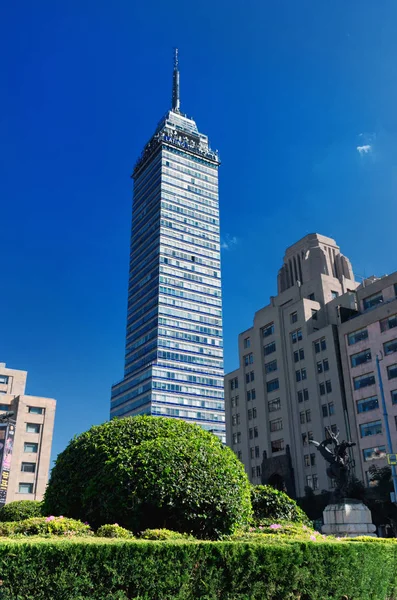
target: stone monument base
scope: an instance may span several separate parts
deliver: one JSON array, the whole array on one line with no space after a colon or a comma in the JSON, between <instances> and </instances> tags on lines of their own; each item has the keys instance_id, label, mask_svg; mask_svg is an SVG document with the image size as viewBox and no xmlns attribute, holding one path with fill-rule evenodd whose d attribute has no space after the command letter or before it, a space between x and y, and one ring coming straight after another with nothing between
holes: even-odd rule
<instances>
[{"instance_id":1,"label":"stone monument base","mask_svg":"<svg viewBox=\"0 0 397 600\"><path fill-rule=\"evenodd\" d=\"M377 537L375 532L377 528L373 524L370 510L360 501L346 498L335 504L328 505L323 512L324 525L322 527L322 533L329 535L333 535L337 537L351 537L366 536Z\"/></svg>"}]
</instances>

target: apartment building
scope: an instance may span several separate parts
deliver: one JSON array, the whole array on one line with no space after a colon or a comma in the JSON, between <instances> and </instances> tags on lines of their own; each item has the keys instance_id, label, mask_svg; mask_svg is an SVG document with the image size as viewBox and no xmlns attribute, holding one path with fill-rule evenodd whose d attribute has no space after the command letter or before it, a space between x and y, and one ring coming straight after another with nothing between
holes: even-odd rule
<instances>
[{"instance_id":1,"label":"apartment building","mask_svg":"<svg viewBox=\"0 0 397 600\"><path fill-rule=\"evenodd\" d=\"M0 418L10 411L15 413L0 424L0 506L7 502L24 499L39 500L43 498L49 475L51 450L56 404L54 399L25 395L27 375L26 371L7 368L5 363L0 363Z\"/></svg>"},{"instance_id":2,"label":"apartment building","mask_svg":"<svg viewBox=\"0 0 397 600\"><path fill-rule=\"evenodd\" d=\"M341 252L333 239L317 234L309 234L286 250L283 264L278 275L278 295L270 298L270 303L255 314L252 327L238 336L239 368L225 376L225 400L227 443L244 463L248 475L253 483L270 483L278 487L285 487L291 496L303 496L306 485L315 490L330 489L332 483L326 475L324 461L309 442L312 438L320 442L331 431L340 433L341 439L350 439L352 434L342 374L338 329L341 307L348 313L356 309L355 291L357 287L350 262Z\"/></svg>"},{"instance_id":3,"label":"apartment building","mask_svg":"<svg viewBox=\"0 0 397 600\"><path fill-rule=\"evenodd\" d=\"M363 480L369 483L369 467L373 464L385 467L388 450L385 432L385 426L377 365L378 358L394 452L397 448L397 271L392 274L380 278L372 277L366 280L357 288L355 296L355 306L353 311L341 309L339 335L346 397L350 423L354 423L354 434L359 447L358 460Z\"/></svg>"}]
</instances>

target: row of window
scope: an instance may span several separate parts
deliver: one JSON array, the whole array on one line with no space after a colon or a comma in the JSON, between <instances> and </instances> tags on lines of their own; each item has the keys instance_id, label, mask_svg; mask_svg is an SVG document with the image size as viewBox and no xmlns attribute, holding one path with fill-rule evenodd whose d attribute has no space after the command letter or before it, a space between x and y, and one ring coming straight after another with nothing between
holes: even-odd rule
<instances>
[{"instance_id":1,"label":"row of window","mask_svg":"<svg viewBox=\"0 0 397 600\"><path fill-rule=\"evenodd\" d=\"M308 410L300 412L300 422L301 424L305 424L307 422L311 422L311 411L309 408Z\"/></svg>"},{"instance_id":2,"label":"row of window","mask_svg":"<svg viewBox=\"0 0 397 600\"><path fill-rule=\"evenodd\" d=\"M352 332L347 335L348 345L353 345L364 340L368 339L368 330L365 328L363 328ZM397 327L397 314L394 314L380 321L380 327L381 333Z\"/></svg>"},{"instance_id":3,"label":"row of window","mask_svg":"<svg viewBox=\"0 0 397 600\"><path fill-rule=\"evenodd\" d=\"M358 390L368 386L375 385L375 376L373 372L370 372L354 378L353 381L353 386L355 390ZM387 376L389 380L397 378L397 364L394 364L387 367Z\"/></svg>"},{"instance_id":4,"label":"row of window","mask_svg":"<svg viewBox=\"0 0 397 600\"><path fill-rule=\"evenodd\" d=\"M28 409L28 413L41 415L44 414L44 408L40 407L33 407L29 406ZM0 404L0 411L8 411L12 408L10 404Z\"/></svg>"},{"instance_id":5,"label":"row of window","mask_svg":"<svg viewBox=\"0 0 397 600\"><path fill-rule=\"evenodd\" d=\"M259 477L261 476L261 466L259 465L255 466L257 467L252 467L251 470L251 474L252 478Z\"/></svg>"},{"instance_id":6,"label":"row of window","mask_svg":"<svg viewBox=\"0 0 397 600\"><path fill-rule=\"evenodd\" d=\"M258 458L260 458L260 450L259 446L254 446L256 447L250 447L250 455L251 459Z\"/></svg>"}]
</instances>

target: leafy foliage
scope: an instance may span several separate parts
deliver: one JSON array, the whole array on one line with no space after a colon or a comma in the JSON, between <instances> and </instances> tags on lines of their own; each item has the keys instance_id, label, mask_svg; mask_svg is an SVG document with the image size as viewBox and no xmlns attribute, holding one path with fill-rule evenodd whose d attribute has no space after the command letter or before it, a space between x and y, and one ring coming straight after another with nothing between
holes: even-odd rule
<instances>
[{"instance_id":1,"label":"leafy foliage","mask_svg":"<svg viewBox=\"0 0 397 600\"><path fill-rule=\"evenodd\" d=\"M95 534L97 537L116 538L132 539L134 537L132 533L128 530L124 528L117 524L108 524L100 526Z\"/></svg>"},{"instance_id":2,"label":"leafy foliage","mask_svg":"<svg viewBox=\"0 0 397 600\"><path fill-rule=\"evenodd\" d=\"M188 539L192 540L196 539L188 534L169 530L164 528L162 529L148 529L140 533L140 538L147 540L161 540L159 541L182 539Z\"/></svg>"},{"instance_id":3,"label":"leafy foliage","mask_svg":"<svg viewBox=\"0 0 397 600\"><path fill-rule=\"evenodd\" d=\"M55 538L7 541L0 543L1 585L2 600L64 600L81 600L86 597L95 600L213 600L217 599L228 600L339 600L344 597L356 600L389 600L397 598L397 545L380 540L376 542L334 542L312 541L260 543L250 541L238 542L208 542L109 540L92 537L72 540Z\"/></svg>"},{"instance_id":4,"label":"leafy foliage","mask_svg":"<svg viewBox=\"0 0 397 600\"><path fill-rule=\"evenodd\" d=\"M159 417L140 416L132 418L116 419L91 429L73 440L58 457L45 495L44 506L45 513L60 514L90 522L95 527L116 521L124 527L135 532L149 528L168 528L178 531L192 533L198 537L215 538L233 531L247 522L251 512L249 483L242 464L230 449L224 446L217 437L198 426L174 419Z\"/></svg>"},{"instance_id":5,"label":"leafy foliage","mask_svg":"<svg viewBox=\"0 0 397 600\"><path fill-rule=\"evenodd\" d=\"M34 517L38 517L42 516L42 502L30 500L20 500L18 501L10 502L0 509L0 522L11 521L20 521L29 518Z\"/></svg>"},{"instance_id":6,"label":"leafy foliage","mask_svg":"<svg viewBox=\"0 0 397 600\"><path fill-rule=\"evenodd\" d=\"M294 500L290 498L287 494L268 485L251 486L251 500L253 512L253 522L257 524L270 519L276 522L282 520L310 525L311 523L307 516Z\"/></svg>"},{"instance_id":7,"label":"leafy foliage","mask_svg":"<svg viewBox=\"0 0 397 600\"><path fill-rule=\"evenodd\" d=\"M50 516L51 517L34 517L20 521L8 522L0 523L0 536L25 535L29 536L34 535L46 536L51 535L68 535L72 536L76 535L81 536L92 534L90 527L86 524L76 520L67 518Z\"/></svg>"}]
</instances>

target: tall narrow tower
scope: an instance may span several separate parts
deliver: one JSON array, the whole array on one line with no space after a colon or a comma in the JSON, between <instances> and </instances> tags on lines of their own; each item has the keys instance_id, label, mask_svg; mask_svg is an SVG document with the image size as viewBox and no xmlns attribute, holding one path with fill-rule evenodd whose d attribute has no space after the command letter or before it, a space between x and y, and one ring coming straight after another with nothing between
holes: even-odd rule
<instances>
[{"instance_id":1,"label":"tall narrow tower","mask_svg":"<svg viewBox=\"0 0 397 600\"><path fill-rule=\"evenodd\" d=\"M178 54L175 50L172 95L172 107L161 120L154 134L144 148L133 170L134 184L124 379L112 387L111 417L144 414L169 416L197 423L225 440L222 321L218 179L219 157L209 146L208 137L199 132L195 122L180 112L180 96Z\"/></svg>"}]
</instances>

